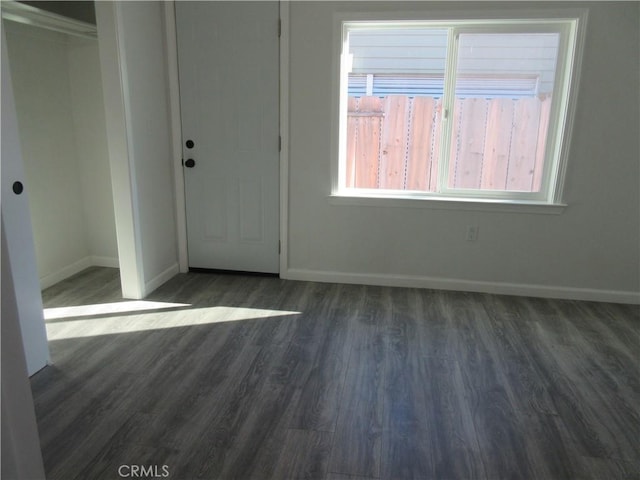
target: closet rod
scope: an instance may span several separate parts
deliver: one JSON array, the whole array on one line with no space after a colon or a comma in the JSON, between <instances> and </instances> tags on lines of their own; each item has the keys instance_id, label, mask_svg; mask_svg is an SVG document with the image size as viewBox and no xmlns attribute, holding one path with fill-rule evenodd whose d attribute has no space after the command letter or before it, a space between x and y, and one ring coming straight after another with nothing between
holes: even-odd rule
<instances>
[{"instance_id":1,"label":"closet rod","mask_svg":"<svg viewBox=\"0 0 640 480\"><path fill-rule=\"evenodd\" d=\"M0 5L3 19L47 29L66 34L88 38L97 38L97 28L95 25L63 16L12 0L1 0Z\"/></svg>"}]
</instances>

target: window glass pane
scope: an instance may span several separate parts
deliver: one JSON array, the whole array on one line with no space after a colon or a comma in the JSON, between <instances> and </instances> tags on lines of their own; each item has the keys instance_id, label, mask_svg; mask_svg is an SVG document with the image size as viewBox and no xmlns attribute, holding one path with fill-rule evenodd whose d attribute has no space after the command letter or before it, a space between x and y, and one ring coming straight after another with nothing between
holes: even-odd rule
<instances>
[{"instance_id":1,"label":"window glass pane","mask_svg":"<svg viewBox=\"0 0 640 480\"><path fill-rule=\"evenodd\" d=\"M436 191L440 136L440 124L447 42L447 30L439 28L396 27L398 28L354 29L348 33L349 52L346 172L346 188L356 188L425 191Z\"/></svg>"},{"instance_id":2,"label":"window glass pane","mask_svg":"<svg viewBox=\"0 0 640 480\"><path fill-rule=\"evenodd\" d=\"M452 114L452 125L448 188L519 192L540 192L541 186L550 110L559 41L559 33L478 33L468 34L460 33L458 43L454 108Z\"/></svg>"}]
</instances>

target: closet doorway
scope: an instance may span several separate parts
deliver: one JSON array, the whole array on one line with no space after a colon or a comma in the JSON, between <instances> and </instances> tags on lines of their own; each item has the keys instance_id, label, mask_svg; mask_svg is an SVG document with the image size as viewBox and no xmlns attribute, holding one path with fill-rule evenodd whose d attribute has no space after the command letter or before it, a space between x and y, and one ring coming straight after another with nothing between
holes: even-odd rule
<instances>
[{"instance_id":1,"label":"closet doorway","mask_svg":"<svg viewBox=\"0 0 640 480\"><path fill-rule=\"evenodd\" d=\"M45 289L91 266L118 267L118 252L105 119L95 13L91 22L92 2L2 2L3 16L14 93L35 245L40 286ZM46 7L65 3L71 16L75 10L84 21L38 9L35 5Z\"/></svg>"}]
</instances>

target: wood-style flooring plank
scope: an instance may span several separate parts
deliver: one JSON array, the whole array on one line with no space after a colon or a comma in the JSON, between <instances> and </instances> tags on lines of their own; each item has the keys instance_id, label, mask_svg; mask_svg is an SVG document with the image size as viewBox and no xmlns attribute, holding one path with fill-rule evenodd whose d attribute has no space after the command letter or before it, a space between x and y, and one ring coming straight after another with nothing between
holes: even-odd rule
<instances>
[{"instance_id":1,"label":"wood-style flooring plank","mask_svg":"<svg viewBox=\"0 0 640 480\"><path fill-rule=\"evenodd\" d=\"M343 392L346 372L353 339L355 318L362 307L364 297L362 288L349 286L345 286L339 300L339 304L322 314L323 328L316 341L317 347L312 354L311 367L307 373L305 382L301 386L301 395L290 424L290 429L311 430L333 432L336 427L337 417L342 400L341 396Z\"/></svg>"},{"instance_id":2,"label":"wood-style flooring plank","mask_svg":"<svg viewBox=\"0 0 640 480\"><path fill-rule=\"evenodd\" d=\"M412 291L402 289L392 291L391 315L384 319L385 347L386 353L384 357L385 365L383 431L381 453L381 477L402 479L407 478L433 478L435 473L434 457L438 439L435 434L437 418L431 414L431 403L425 383L430 383L434 380L428 376L425 367L425 360L418 341L418 328L414 309L409 306Z\"/></svg>"},{"instance_id":3,"label":"wood-style flooring plank","mask_svg":"<svg viewBox=\"0 0 640 480\"><path fill-rule=\"evenodd\" d=\"M523 426L512 392L504 376L504 366L499 363L496 350L501 347L495 338L487 338L486 326L486 312L476 307L476 299L480 297L475 294L462 294L457 297L451 318L456 333L457 353L457 363L461 372L463 388L470 397L473 421L485 472L488 478L528 478L533 468L521 433Z\"/></svg>"},{"instance_id":4,"label":"wood-style flooring plank","mask_svg":"<svg viewBox=\"0 0 640 480\"><path fill-rule=\"evenodd\" d=\"M330 480L378 480L377 478L371 477L366 477L354 475L349 475L330 472L325 479Z\"/></svg>"},{"instance_id":5,"label":"wood-style flooring plank","mask_svg":"<svg viewBox=\"0 0 640 480\"><path fill-rule=\"evenodd\" d=\"M121 294L121 288L119 270L113 268L91 267L50 287L42 292L43 303L46 308L64 307L74 305L89 305L99 303L107 303L123 301Z\"/></svg>"},{"instance_id":6,"label":"wood-style flooring plank","mask_svg":"<svg viewBox=\"0 0 640 480\"><path fill-rule=\"evenodd\" d=\"M332 433L321 431L288 429L280 456L273 474L272 478L310 480L326 478L327 466L332 440Z\"/></svg>"},{"instance_id":7,"label":"wood-style flooring plank","mask_svg":"<svg viewBox=\"0 0 640 480\"><path fill-rule=\"evenodd\" d=\"M333 473L379 477L380 471L384 392L384 368L385 344L381 324L390 313L387 301L388 290L372 287L367 289L368 294L364 303L362 314L356 319L354 327L355 331L344 385L328 470Z\"/></svg>"},{"instance_id":8,"label":"wood-style flooring plank","mask_svg":"<svg viewBox=\"0 0 640 480\"><path fill-rule=\"evenodd\" d=\"M285 441L290 411L297 398L297 390L292 387L266 383L258 393L260 397L260 404L248 411L236 430L237 433L231 436L233 441L229 442L229 430L225 428L215 431L218 438L228 447L225 451L225 457L219 474L219 478L244 478L248 479L274 478L274 471ZM211 470L201 469L200 474L207 478L216 478L210 475Z\"/></svg>"},{"instance_id":9,"label":"wood-style flooring plank","mask_svg":"<svg viewBox=\"0 0 640 480\"><path fill-rule=\"evenodd\" d=\"M540 358L544 353L535 348L535 344L529 340L535 336L536 324L528 317L523 315L516 302L505 297L483 296L482 299L487 315L482 317L486 325L487 339L492 339L495 344L494 351L508 390L510 399L517 413L519 425L517 434L521 437L530 465L530 469L534 478L573 478L576 474L574 466L569 460L568 445L564 442L555 420L558 414L554 400L551 394L552 385L548 380L548 375Z\"/></svg>"}]
</instances>

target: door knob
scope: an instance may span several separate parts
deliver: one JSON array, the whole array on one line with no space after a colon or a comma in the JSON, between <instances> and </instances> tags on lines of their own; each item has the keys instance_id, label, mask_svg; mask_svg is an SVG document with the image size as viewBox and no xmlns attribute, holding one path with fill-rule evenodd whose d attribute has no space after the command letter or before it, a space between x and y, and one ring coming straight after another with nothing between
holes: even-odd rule
<instances>
[{"instance_id":1,"label":"door knob","mask_svg":"<svg viewBox=\"0 0 640 480\"><path fill-rule=\"evenodd\" d=\"M194 143L193 140L187 140L185 143L185 144L188 149L192 149L194 147Z\"/></svg>"},{"instance_id":2,"label":"door knob","mask_svg":"<svg viewBox=\"0 0 640 480\"><path fill-rule=\"evenodd\" d=\"M192 168L194 167L196 162L195 161L194 159L188 159L184 162L184 166L188 168Z\"/></svg>"}]
</instances>

